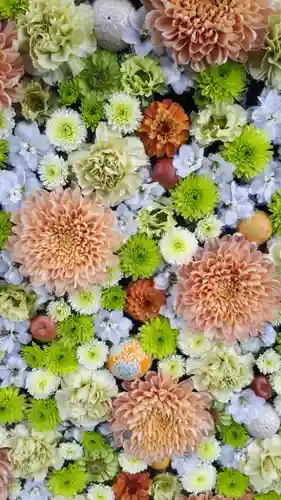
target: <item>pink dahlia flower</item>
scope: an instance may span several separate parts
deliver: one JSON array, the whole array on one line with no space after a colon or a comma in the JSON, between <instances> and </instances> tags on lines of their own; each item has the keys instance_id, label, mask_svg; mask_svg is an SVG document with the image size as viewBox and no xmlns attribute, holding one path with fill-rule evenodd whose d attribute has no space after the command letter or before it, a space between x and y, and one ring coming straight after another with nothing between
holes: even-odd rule
<instances>
[{"instance_id":1,"label":"pink dahlia flower","mask_svg":"<svg viewBox=\"0 0 281 500\"><path fill-rule=\"evenodd\" d=\"M18 35L15 22L0 22L0 108L6 108L10 105L12 101L16 100L16 94L14 88L17 84L19 80L24 73L24 69L18 49L19 48Z\"/></svg>"}]
</instances>

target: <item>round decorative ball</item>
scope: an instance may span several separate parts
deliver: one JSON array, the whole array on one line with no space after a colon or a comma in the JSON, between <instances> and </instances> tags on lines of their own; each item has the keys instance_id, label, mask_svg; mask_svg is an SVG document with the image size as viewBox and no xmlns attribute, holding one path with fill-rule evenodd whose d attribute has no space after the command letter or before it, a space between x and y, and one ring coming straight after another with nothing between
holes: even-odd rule
<instances>
[{"instance_id":1,"label":"round decorative ball","mask_svg":"<svg viewBox=\"0 0 281 500\"><path fill-rule=\"evenodd\" d=\"M268 241L272 234L272 227L271 222L269 217L266 213L261 211L257 211L254 215L245 220L241 221L238 227L238 230L248 241L255 242L260 245Z\"/></svg>"},{"instance_id":2,"label":"round decorative ball","mask_svg":"<svg viewBox=\"0 0 281 500\"><path fill-rule=\"evenodd\" d=\"M131 381L142 377L149 369L152 363L152 359L144 352L140 343L135 339L132 338L122 342L115 346L112 346L110 350L107 362L107 367L115 377L124 380Z\"/></svg>"},{"instance_id":3,"label":"round decorative ball","mask_svg":"<svg viewBox=\"0 0 281 500\"><path fill-rule=\"evenodd\" d=\"M129 45L121 39L124 28L129 27L129 15L134 8L128 0L95 0L93 5L94 17L94 30L97 40L99 46L104 49L115 52L121 51Z\"/></svg>"},{"instance_id":4,"label":"round decorative ball","mask_svg":"<svg viewBox=\"0 0 281 500\"><path fill-rule=\"evenodd\" d=\"M251 385L251 389L255 392L256 396L264 398L266 400L270 399L272 396L272 388L266 376L264 375L256 375Z\"/></svg>"},{"instance_id":5,"label":"round decorative ball","mask_svg":"<svg viewBox=\"0 0 281 500\"><path fill-rule=\"evenodd\" d=\"M152 172L152 182L158 182L164 189L168 190L175 186L178 180L176 170L173 165L173 161L167 158L163 158L158 160L155 165Z\"/></svg>"},{"instance_id":6,"label":"round decorative ball","mask_svg":"<svg viewBox=\"0 0 281 500\"><path fill-rule=\"evenodd\" d=\"M48 316L44 315L38 315L31 320L31 324L30 328L32 337L37 340L43 342L48 342L56 338L56 329L55 324Z\"/></svg>"},{"instance_id":7,"label":"round decorative ball","mask_svg":"<svg viewBox=\"0 0 281 500\"><path fill-rule=\"evenodd\" d=\"M251 420L246 426L248 431L250 435L256 438L262 439L273 436L276 433L280 426L280 419L273 407L269 403L265 403L262 410L259 414L254 416Z\"/></svg>"}]
</instances>

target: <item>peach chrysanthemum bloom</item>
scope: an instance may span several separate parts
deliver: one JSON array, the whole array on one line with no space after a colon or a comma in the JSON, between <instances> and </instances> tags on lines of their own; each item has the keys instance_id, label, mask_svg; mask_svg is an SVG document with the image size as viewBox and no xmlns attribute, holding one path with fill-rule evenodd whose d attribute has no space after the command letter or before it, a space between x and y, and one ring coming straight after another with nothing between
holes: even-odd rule
<instances>
[{"instance_id":1,"label":"peach chrysanthemum bloom","mask_svg":"<svg viewBox=\"0 0 281 500\"><path fill-rule=\"evenodd\" d=\"M145 27L152 30L152 43L157 49L161 45L172 49L174 59L180 64L190 64L195 71L200 71L207 65L219 65L226 62L228 58L243 62L247 60L249 51L257 50L262 47L269 16L272 11L268 7L268 0L144 0L144 6L150 10L146 17Z\"/></svg>"},{"instance_id":2,"label":"peach chrysanthemum bloom","mask_svg":"<svg viewBox=\"0 0 281 500\"><path fill-rule=\"evenodd\" d=\"M14 88L23 74L25 73L19 51L18 33L14 22L5 22L1 21L0 24L0 109L9 107L12 101L16 100L16 93Z\"/></svg>"},{"instance_id":3,"label":"peach chrysanthemum bloom","mask_svg":"<svg viewBox=\"0 0 281 500\"><path fill-rule=\"evenodd\" d=\"M280 308L281 292L280 280L274 274L274 266L266 255L259 251L254 243L249 242L241 234L234 234L211 240L205 244L204 248L199 250L194 261L182 266L179 271L177 290L176 311L187 320L190 329L194 331L204 331L207 337L231 346L237 340L245 341L250 337L257 336L266 322L270 322Z\"/></svg>"},{"instance_id":4,"label":"peach chrysanthemum bloom","mask_svg":"<svg viewBox=\"0 0 281 500\"><path fill-rule=\"evenodd\" d=\"M169 99L166 99L161 102L159 101L154 101L149 107L145 109L143 119L139 131L139 135L145 147L147 155L152 156L162 157L166 155L171 158L177 151L181 145L185 143L188 137L189 123L189 119L181 106Z\"/></svg>"},{"instance_id":5,"label":"peach chrysanthemum bloom","mask_svg":"<svg viewBox=\"0 0 281 500\"><path fill-rule=\"evenodd\" d=\"M163 290L159 290L155 288L153 279L140 279L128 286L126 293L126 298L125 311L133 317L135 320L146 321L159 315L161 306L165 305L165 293Z\"/></svg>"},{"instance_id":6,"label":"peach chrysanthemum bloom","mask_svg":"<svg viewBox=\"0 0 281 500\"><path fill-rule=\"evenodd\" d=\"M190 379L179 383L167 375L151 372L146 373L145 380L136 380L132 382L124 382L123 387L128 391L119 394L113 402L111 426L117 446L123 446L125 453L143 460L149 463L161 461L173 455L181 456L186 452L192 452L205 436L209 435L214 430L214 423L209 410L212 399L208 393L198 392L193 392L193 385Z\"/></svg>"},{"instance_id":7,"label":"peach chrysanthemum bloom","mask_svg":"<svg viewBox=\"0 0 281 500\"><path fill-rule=\"evenodd\" d=\"M45 284L48 290L53 290L59 297L66 292L70 293L80 289L84 290L91 289L93 285L101 283L107 276L107 268L117 266L118 258L114 254L118 249L121 241L121 237L116 228L116 220L111 210L104 207L99 199L88 196L83 197L79 187L64 189L59 188L51 192L40 190L34 191L33 195L25 200L24 206L14 216L13 234L9 240L8 247L11 251L13 261L21 264L19 270L22 275L30 278L32 283L38 285Z\"/></svg>"}]
</instances>

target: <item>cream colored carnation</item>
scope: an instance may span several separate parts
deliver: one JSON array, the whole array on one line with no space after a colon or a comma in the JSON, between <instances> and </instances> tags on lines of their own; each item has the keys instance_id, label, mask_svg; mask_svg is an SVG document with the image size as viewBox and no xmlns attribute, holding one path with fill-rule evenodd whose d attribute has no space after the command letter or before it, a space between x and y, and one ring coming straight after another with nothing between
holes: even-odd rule
<instances>
[{"instance_id":1,"label":"cream colored carnation","mask_svg":"<svg viewBox=\"0 0 281 500\"><path fill-rule=\"evenodd\" d=\"M233 391L239 391L245 386L249 385L253 378L253 358L252 354L241 355L236 351L234 347L229 347L217 345L209 351L205 353L198 359L187 359L186 366L187 374L193 374L194 387L199 391L207 391L214 395L219 401L224 402L228 401Z\"/></svg>"},{"instance_id":2,"label":"cream colored carnation","mask_svg":"<svg viewBox=\"0 0 281 500\"><path fill-rule=\"evenodd\" d=\"M266 493L271 490L273 490L280 494L281 492L281 437L277 434L271 437L261 440L256 440L249 444L247 461L245 467L245 472L249 477L251 484L257 491Z\"/></svg>"}]
</instances>

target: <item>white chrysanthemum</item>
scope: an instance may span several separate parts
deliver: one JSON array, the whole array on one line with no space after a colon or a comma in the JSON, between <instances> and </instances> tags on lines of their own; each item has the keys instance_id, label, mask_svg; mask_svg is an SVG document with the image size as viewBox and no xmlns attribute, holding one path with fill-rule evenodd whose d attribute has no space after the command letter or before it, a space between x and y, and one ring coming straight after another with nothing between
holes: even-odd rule
<instances>
[{"instance_id":1,"label":"white chrysanthemum","mask_svg":"<svg viewBox=\"0 0 281 500\"><path fill-rule=\"evenodd\" d=\"M11 105L10 107L0 109L0 139L7 139L10 135L15 125L15 119L14 121L15 113L15 112Z\"/></svg>"},{"instance_id":2,"label":"white chrysanthemum","mask_svg":"<svg viewBox=\"0 0 281 500\"><path fill-rule=\"evenodd\" d=\"M80 114L75 110L62 108L55 111L46 123L46 133L49 140L56 148L62 151L69 152L76 150L85 141L87 132Z\"/></svg>"},{"instance_id":3,"label":"white chrysanthemum","mask_svg":"<svg viewBox=\"0 0 281 500\"><path fill-rule=\"evenodd\" d=\"M181 480L183 486L186 491L190 493L195 493L195 494L212 490L214 488L216 480L216 469L211 465L206 464L202 464L191 471L187 473L182 475Z\"/></svg>"},{"instance_id":4,"label":"white chrysanthemum","mask_svg":"<svg viewBox=\"0 0 281 500\"><path fill-rule=\"evenodd\" d=\"M124 92L120 92L113 95L109 102L105 107L106 116L109 125L112 129L125 134L129 134L133 132L138 129L142 118L142 114L140 108L140 104L137 98L129 95Z\"/></svg>"},{"instance_id":5,"label":"white chrysanthemum","mask_svg":"<svg viewBox=\"0 0 281 500\"><path fill-rule=\"evenodd\" d=\"M158 362L158 367L159 371L165 375L168 375L175 379L182 377L185 373L185 360L183 356L177 355L172 355Z\"/></svg>"},{"instance_id":6,"label":"white chrysanthemum","mask_svg":"<svg viewBox=\"0 0 281 500\"><path fill-rule=\"evenodd\" d=\"M55 189L66 184L68 175L68 165L66 161L62 158L57 155L51 153L44 156L40 162L38 169L38 173L44 187L50 190Z\"/></svg>"},{"instance_id":7,"label":"white chrysanthemum","mask_svg":"<svg viewBox=\"0 0 281 500\"><path fill-rule=\"evenodd\" d=\"M270 378L270 383L272 387L276 393L281 395L281 371L278 371L278 372L271 375Z\"/></svg>"},{"instance_id":8,"label":"white chrysanthemum","mask_svg":"<svg viewBox=\"0 0 281 500\"><path fill-rule=\"evenodd\" d=\"M91 486L88 491L87 498L90 500L114 500L115 497L112 489L110 486L100 485L96 484Z\"/></svg>"},{"instance_id":9,"label":"white chrysanthemum","mask_svg":"<svg viewBox=\"0 0 281 500\"><path fill-rule=\"evenodd\" d=\"M60 378L50 373L46 370L41 369L35 370L35 369L28 373L26 380L26 389L34 398L39 399L45 399L47 398L56 391L58 387L60 382Z\"/></svg>"},{"instance_id":10,"label":"white chrysanthemum","mask_svg":"<svg viewBox=\"0 0 281 500\"><path fill-rule=\"evenodd\" d=\"M108 267L106 271L107 271L107 276L102 285L105 288L119 284L119 282L122 278L123 276L121 271L119 265L118 265L114 267Z\"/></svg>"},{"instance_id":11,"label":"white chrysanthemum","mask_svg":"<svg viewBox=\"0 0 281 500\"><path fill-rule=\"evenodd\" d=\"M92 370L94 370L102 367L106 361L108 354L108 348L105 342L99 341L94 339L92 342L79 346L77 350L77 356L78 362L86 368Z\"/></svg>"},{"instance_id":12,"label":"white chrysanthemum","mask_svg":"<svg viewBox=\"0 0 281 500\"><path fill-rule=\"evenodd\" d=\"M70 306L66 303L64 299L63 298L58 300L50 302L47 307L47 313L53 321L58 322L60 322L64 320L69 316L71 315L71 310Z\"/></svg>"},{"instance_id":13,"label":"white chrysanthemum","mask_svg":"<svg viewBox=\"0 0 281 500\"><path fill-rule=\"evenodd\" d=\"M162 254L166 262L179 265L187 263L191 260L198 248L198 243L193 233L186 229L174 228L162 236L159 246Z\"/></svg>"},{"instance_id":14,"label":"white chrysanthemum","mask_svg":"<svg viewBox=\"0 0 281 500\"><path fill-rule=\"evenodd\" d=\"M279 327L281 324L281 309L275 316L273 321L272 322L272 326L275 327Z\"/></svg>"},{"instance_id":15,"label":"white chrysanthemum","mask_svg":"<svg viewBox=\"0 0 281 500\"><path fill-rule=\"evenodd\" d=\"M69 301L73 309L77 312L81 314L91 315L96 313L100 307L101 301L101 290L99 286L94 286L91 290L87 291L77 291L69 295Z\"/></svg>"},{"instance_id":16,"label":"white chrysanthemum","mask_svg":"<svg viewBox=\"0 0 281 500\"><path fill-rule=\"evenodd\" d=\"M123 471L133 474L141 472L147 469L148 466L146 462L138 459L139 458L129 456L124 453L125 452L120 452L118 456L118 460L121 467Z\"/></svg>"},{"instance_id":17,"label":"white chrysanthemum","mask_svg":"<svg viewBox=\"0 0 281 500\"><path fill-rule=\"evenodd\" d=\"M261 372L264 374L270 374L278 372L281 368L281 360L280 356L277 352L272 349L267 349L263 354L259 356L256 362L256 364Z\"/></svg>"},{"instance_id":18,"label":"white chrysanthemum","mask_svg":"<svg viewBox=\"0 0 281 500\"><path fill-rule=\"evenodd\" d=\"M204 462L209 462L211 463L217 459L220 455L220 445L218 441L213 437L209 437L211 438L205 438L198 446L196 451L199 458Z\"/></svg>"},{"instance_id":19,"label":"white chrysanthemum","mask_svg":"<svg viewBox=\"0 0 281 500\"><path fill-rule=\"evenodd\" d=\"M199 357L203 354L210 350L214 343L205 337L203 333L194 333L188 330L180 332L179 336L177 341L178 347L186 356L195 357Z\"/></svg>"},{"instance_id":20,"label":"white chrysanthemum","mask_svg":"<svg viewBox=\"0 0 281 500\"><path fill-rule=\"evenodd\" d=\"M66 442L60 444L58 449L59 455L63 460L75 460L83 456L83 450L82 446L75 442Z\"/></svg>"},{"instance_id":21,"label":"white chrysanthemum","mask_svg":"<svg viewBox=\"0 0 281 500\"><path fill-rule=\"evenodd\" d=\"M219 236L221 232L222 224L222 222L214 215L209 215L203 219L198 222L195 230L195 234L199 241L202 242Z\"/></svg>"},{"instance_id":22,"label":"white chrysanthemum","mask_svg":"<svg viewBox=\"0 0 281 500\"><path fill-rule=\"evenodd\" d=\"M281 417L281 395L279 395L274 399L273 404L275 409L279 417Z\"/></svg>"}]
</instances>

